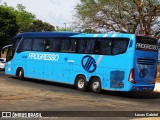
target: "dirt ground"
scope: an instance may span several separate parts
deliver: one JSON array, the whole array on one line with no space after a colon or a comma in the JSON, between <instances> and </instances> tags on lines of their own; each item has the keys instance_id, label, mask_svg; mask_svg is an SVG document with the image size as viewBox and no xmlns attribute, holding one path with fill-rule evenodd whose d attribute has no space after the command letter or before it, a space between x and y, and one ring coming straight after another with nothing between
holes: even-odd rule
<instances>
[{"instance_id":1,"label":"dirt ground","mask_svg":"<svg viewBox=\"0 0 160 120\"><path fill-rule=\"evenodd\" d=\"M149 111L147 110L154 111L159 111L160 109L160 94L158 93L150 93L146 94L144 93L128 94L124 94L116 92L105 92L101 94L95 94L88 91L86 92L82 92L78 91L72 86L58 84L28 79L23 81L4 75L4 73L0 72L0 111ZM106 120L106 118L85 118L88 120ZM74 119L73 117L68 119L72 120L81 120L81 118L75 118ZM128 119L128 118L119 118L122 119ZM60 120L65 118L58 118ZM109 118L113 120L115 119L113 118ZM133 119L134 118L130 118L129 119ZM138 119L140 118L135 118Z\"/></svg>"}]
</instances>

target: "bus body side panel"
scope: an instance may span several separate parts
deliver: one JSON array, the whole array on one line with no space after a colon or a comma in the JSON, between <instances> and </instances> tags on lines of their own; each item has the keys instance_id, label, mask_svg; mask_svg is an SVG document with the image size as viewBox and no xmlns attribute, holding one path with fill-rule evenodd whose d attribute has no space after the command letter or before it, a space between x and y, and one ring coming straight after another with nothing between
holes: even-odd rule
<instances>
[{"instance_id":1,"label":"bus body side panel","mask_svg":"<svg viewBox=\"0 0 160 120\"><path fill-rule=\"evenodd\" d=\"M104 72L103 79L104 77L102 84L102 88L107 90L118 91L127 91L131 88L129 87L128 89L128 83L129 85L128 78L128 77L130 73L130 71L133 66L133 60L130 60L130 56L132 56L132 54L128 54L131 52L127 52L124 54L113 56L105 56L105 59L103 60L101 65L104 66Z\"/></svg>"},{"instance_id":2,"label":"bus body side panel","mask_svg":"<svg viewBox=\"0 0 160 120\"><path fill-rule=\"evenodd\" d=\"M27 68L27 63L26 65L27 62L25 58L22 57L24 57L22 53L15 53L14 58L10 61L6 63L5 73L10 75L14 75L15 77L18 68L23 68L23 70L26 70Z\"/></svg>"}]
</instances>

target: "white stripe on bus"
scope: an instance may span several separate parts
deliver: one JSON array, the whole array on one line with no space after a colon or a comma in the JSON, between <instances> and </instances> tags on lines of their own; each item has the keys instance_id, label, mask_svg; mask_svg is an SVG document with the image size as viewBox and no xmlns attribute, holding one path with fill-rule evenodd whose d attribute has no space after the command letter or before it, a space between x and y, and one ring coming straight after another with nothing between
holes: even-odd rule
<instances>
[{"instance_id":1,"label":"white stripe on bus","mask_svg":"<svg viewBox=\"0 0 160 120\"><path fill-rule=\"evenodd\" d=\"M98 65L100 62L103 56L104 55L100 55L96 63Z\"/></svg>"},{"instance_id":2,"label":"white stripe on bus","mask_svg":"<svg viewBox=\"0 0 160 120\"><path fill-rule=\"evenodd\" d=\"M107 37L108 35L109 34L104 34L103 37Z\"/></svg>"},{"instance_id":3,"label":"white stripe on bus","mask_svg":"<svg viewBox=\"0 0 160 120\"><path fill-rule=\"evenodd\" d=\"M94 37L97 37L98 35L99 34L95 34Z\"/></svg>"},{"instance_id":4,"label":"white stripe on bus","mask_svg":"<svg viewBox=\"0 0 160 120\"><path fill-rule=\"evenodd\" d=\"M116 37L117 34L113 34L112 37Z\"/></svg>"}]
</instances>

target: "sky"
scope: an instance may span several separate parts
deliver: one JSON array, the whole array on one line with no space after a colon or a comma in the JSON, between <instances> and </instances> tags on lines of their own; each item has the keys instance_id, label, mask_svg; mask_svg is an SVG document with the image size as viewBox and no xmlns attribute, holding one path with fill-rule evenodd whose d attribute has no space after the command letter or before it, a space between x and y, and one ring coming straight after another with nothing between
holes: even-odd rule
<instances>
[{"instance_id":1,"label":"sky","mask_svg":"<svg viewBox=\"0 0 160 120\"><path fill-rule=\"evenodd\" d=\"M70 27L71 23L73 20L74 9L75 5L80 1L78 0L2 0L1 4L2 3L6 2L8 6L12 6L15 7L18 5L16 4L21 4L25 6L26 7L26 11L30 12L35 15L36 15L36 18L42 20L43 22L47 22L54 26L55 26L65 27L65 24L63 23L66 23L66 27L68 27Z\"/></svg>"}]
</instances>

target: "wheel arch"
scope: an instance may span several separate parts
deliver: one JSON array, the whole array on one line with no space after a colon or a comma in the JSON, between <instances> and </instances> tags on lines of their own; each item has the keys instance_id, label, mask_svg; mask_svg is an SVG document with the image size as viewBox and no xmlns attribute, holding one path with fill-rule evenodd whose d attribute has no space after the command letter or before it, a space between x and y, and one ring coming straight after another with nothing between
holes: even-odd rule
<instances>
[{"instance_id":1,"label":"wheel arch","mask_svg":"<svg viewBox=\"0 0 160 120\"><path fill-rule=\"evenodd\" d=\"M98 76L94 75L90 77L89 80L89 85L93 79L94 78L98 78L100 80L101 86L102 88L102 79Z\"/></svg>"},{"instance_id":2,"label":"wheel arch","mask_svg":"<svg viewBox=\"0 0 160 120\"><path fill-rule=\"evenodd\" d=\"M21 69L23 69L23 73L24 71L23 67L18 67L16 70L16 76L18 76L18 74Z\"/></svg>"},{"instance_id":3,"label":"wheel arch","mask_svg":"<svg viewBox=\"0 0 160 120\"><path fill-rule=\"evenodd\" d=\"M79 76L84 76L85 78L87 77L83 74L79 74L75 77L74 84L75 85L76 85L76 81Z\"/></svg>"}]
</instances>

